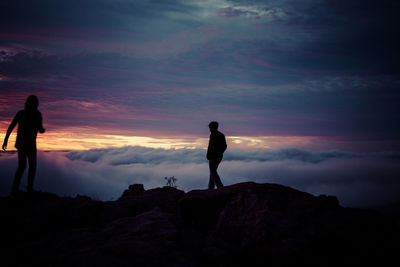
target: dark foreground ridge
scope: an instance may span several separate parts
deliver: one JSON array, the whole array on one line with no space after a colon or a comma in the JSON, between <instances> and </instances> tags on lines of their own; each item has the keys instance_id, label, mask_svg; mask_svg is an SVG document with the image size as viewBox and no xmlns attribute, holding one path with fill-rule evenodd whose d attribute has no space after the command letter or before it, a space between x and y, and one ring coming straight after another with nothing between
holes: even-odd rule
<instances>
[{"instance_id":1,"label":"dark foreground ridge","mask_svg":"<svg viewBox=\"0 0 400 267\"><path fill-rule=\"evenodd\" d=\"M3 266L211 266L361 266L365 265L388 266L398 251L397 247L399 232L396 223L374 211L346 208L340 206L335 197L315 196L276 184L259 184L248 182L225 187L217 190L196 190L186 193L171 187L144 190L142 185L131 185L117 201L103 202L80 196L74 198L60 197L50 193L38 192L30 196L23 194L16 198L0 198L2 255L1 260Z\"/></svg>"}]
</instances>

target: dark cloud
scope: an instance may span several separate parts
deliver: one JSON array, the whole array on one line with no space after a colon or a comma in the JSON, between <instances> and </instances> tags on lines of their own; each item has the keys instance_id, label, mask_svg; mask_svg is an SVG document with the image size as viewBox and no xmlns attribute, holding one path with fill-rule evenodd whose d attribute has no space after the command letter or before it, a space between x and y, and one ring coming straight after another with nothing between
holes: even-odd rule
<instances>
[{"instance_id":1,"label":"dark cloud","mask_svg":"<svg viewBox=\"0 0 400 267\"><path fill-rule=\"evenodd\" d=\"M90 86L94 86L98 85L107 86L118 79L119 83L125 80L121 77L108 76L107 79L100 75L96 76L94 72L96 70L108 69L111 73L118 73L118 69L113 71L113 68L126 69L134 69L135 65L132 58L125 57L117 53L82 53L74 55L67 55L49 54L38 51L33 51L14 53L3 51L3 55L0 61L0 73L10 80L30 79L36 82L40 81L44 83L51 81L53 82L58 81L60 86L63 82L71 85ZM84 75L83 71L89 72ZM53 78L53 80L48 79Z\"/></svg>"},{"instance_id":2,"label":"dark cloud","mask_svg":"<svg viewBox=\"0 0 400 267\"><path fill-rule=\"evenodd\" d=\"M317 3L308 9L304 21L300 22L315 29L318 38L316 42L310 45L309 50L315 52L324 57L338 56L343 62L337 65L349 71L366 71L389 74L399 74L400 68L399 62L400 54L397 48L400 43L400 39L397 31L400 21L396 11L400 7L398 1L365 1L358 0L354 1L325 1L321 3ZM329 66L329 62L324 62L321 67Z\"/></svg>"},{"instance_id":3,"label":"dark cloud","mask_svg":"<svg viewBox=\"0 0 400 267\"><path fill-rule=\"evenodd\" d=\"M400 21L396 11L400 8L398 1L392 0L378 1L374 0L368 1L359 0L351 1L297 1L245 1L230 1L232 5L223 9L219 12L227 17L246 16L245 10L251 10L256 13L264 13L268 19L260 20L259 24L263 26L263 38L253 38L249 41L264 43L256 49L249 49L248 53L256 58L265 59L284 68L292 68L310 71L349 73L360 73L364 75L375 73L398 75L400 70L399 60L400 54L397 48L400 44L400 38L397 33ZM278 17L277 13L283 15ZM275 33L280 30L280 34Z\"/></svg>"},{"instance_id":4,"label":"dark cloud","mask_svg":"<svg viewBox=\"0 0 400 267\"><path fill-rule=\"evenodd\" d=\"M187 12L188 8L182 1L138 1L120 0L116 1L108 0L81 0L61 1L55 2L50 0L32 1L25 0L17 1L6 0L1 3L2 14L0 22L4 25L20 25L62 27L100 27L121 28L123 21L123 15L135 18L155 18L161 16L167 12Z\"/></svg>"},{"instance_id":5,"label":"dark cloud","mask_svg":"<svg viewBox=\"0 0 400 267\"><path fill-rule=\"evenodd\" d=\"M232 17L236 17L250 15L257 15L253 12L248 12L233 8L234 7L227 7L225 8L221 8L217 10L217 14L222 17L228 17L228 18Z\"/></svg>"},{"instance_id":6,"label":"dark cloud","mask_svg":"<svg viewBox=\"0 0 400 267\"><path fill-rule=\"evenodd\" d=\"M243 32L243 26L239 24L237 32L230 30L233 34L248 36L244 38L235 38L250 43L254 41L269 43L264 50L249 48L248 53L253 52L256 58L267 59L283 67L300 68L311 70L366 72L375 72L389 74L399 74L399 53L397 49L400 40L397 33L400 22L396 12L399 6L398 2L389 0L383 1L293 1L230 1L231 5L214 10L221 16L233 18L240 17L259 18L259 23L266 26L255 32L251 27L255 22L251 19L248 23L248 32ZM34 35L45 37L56 36L71 39L86 40L91 39L100 42L107 42L114 38L123 42L133 40L137 43L147 40L160 40L185 30L197 31L197 26L208 24L192 14L200 13L209 7L200 3L196 5L179 1L112 1L108 0L62 1L55 2L46 0L38 2L32 1L2 1L0 21L4 28L15 32L15 27L19 27L18 32L26 33L30 32ZM232 43L232 34L222 33L218 38L219 47ZM20 41L29 43L35 40L29 39ZM236 44L237 49L244 45ZM127 39L127 33L133 37ZM224 45L223 38L228 38ZM88 47L96 45L92 42ZM254 36L248 33L254 31Z\"/></svg>"}]
</instances>

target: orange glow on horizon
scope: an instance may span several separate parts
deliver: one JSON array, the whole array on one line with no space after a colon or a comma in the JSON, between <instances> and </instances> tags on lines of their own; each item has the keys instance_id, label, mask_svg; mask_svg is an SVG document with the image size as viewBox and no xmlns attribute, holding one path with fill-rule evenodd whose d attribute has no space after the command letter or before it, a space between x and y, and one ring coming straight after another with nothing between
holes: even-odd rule
<instances>
[{"instance_id":1,"label":"orange glow on horizon","mask_svg":"<svg viewBox=\"0 0 400 267\"><path fill-rule=\"evenodd\" d=\"M111 134L96 133L96 129L82 128L66 128L66 129L55 131L48 131L43 134L38 134L37 143L38 150L85 150L103 148L131 146L140 146L153 148L174 149L186 148L187 149L206 149L208 144L208 135L203 137L190 137L166 138L146 136L135 136ZM288 136L261 136L257 137L245 136L226 136L229 149L236 149L248 150L261 149L276 149L286 147L293 147L304 148L318 141L318 137ZM8 141L8 150L15 150L16 129L15 128ZM0 135L1 140L4 139L6 128L2 127Z\"/></svg>"}]
</instances>

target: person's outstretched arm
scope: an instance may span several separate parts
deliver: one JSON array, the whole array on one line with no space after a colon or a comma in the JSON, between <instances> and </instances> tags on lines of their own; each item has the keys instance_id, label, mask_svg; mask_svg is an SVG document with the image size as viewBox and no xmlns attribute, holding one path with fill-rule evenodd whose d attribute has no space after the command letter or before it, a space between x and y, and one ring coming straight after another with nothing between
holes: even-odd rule
<instances>
[{"instance_id":1,"label":"person's outstretched arm","mask_svg":"<svg viewBox=\"0 0 400 267\"><path fill-rule=\"evenodd\" d=\"M2 147L3 150L6 150L7 148L8 139L12 131L18 122L18 113L14 118L9 127L5 136L4 141Z\"/></svg>"},{"instance_id":2,"label":"person's outstretched arm","mask_svg":"<svg viewBox=\"0 0 400 267\"><path fill-rule=\"evenodd\" d=\"M42 115L40 114L39 129L39 133L44 133L45 131L44 127L43 129L42 119Z\"/></svg>"},{"instance_id":3,"label":"person's outstretched arm","mask_svg":"<svg viewBox=\"0 0 400 267\"><path fill-rule=\"evenodd\" d=\"M227 148L227 145L225 136L223 136L223 147L222 145L223 152L225 152Z\"/></svg>"}]
</instances>

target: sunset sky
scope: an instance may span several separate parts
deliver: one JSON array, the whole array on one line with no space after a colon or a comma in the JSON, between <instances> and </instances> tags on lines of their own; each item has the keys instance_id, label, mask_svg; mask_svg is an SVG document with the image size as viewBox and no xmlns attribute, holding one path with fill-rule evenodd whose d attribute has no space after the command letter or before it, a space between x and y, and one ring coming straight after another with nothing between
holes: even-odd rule
<instances>
[{"instance_id":1,"label":"sunset sky","mask_svg":"<svg viewBox=\"0 0 400 267\"><path fill-rule=\"evenodd\" d=\"M229 136L252 138L264 147L269 147L268 137L273 137L273 147L291 146L298 141L333 149L340 148L350 149L383 150L399 146L399 72L400 60L397 10L400 6L396 1L287 1L229 1L221 0L199 1L132 1L128 0L72 1L6 1L1 2L0 30L0 98L1 132L4 133L11 119L23 104L29 94L37 94L42 102L40 106L48 132L38 144L43 149L85 149L94 147L127 144L149 144L149 138L159 138L154 146L200 146L205 144L197 139L208 137L207 125L210 120L220 121L222 130Z\"/></svg>"},{"instance_id":2,"label":"sunset sky","mask_svg":"<svg viewBox=\"0 0 400 267\"><path fill-rule=\"evenodd\" d=\"M393 0L301 0L239 1L217 0L149 0L145 1L121 0L51 0L31 1L2 0L0 4L0 139L4 138L7 128L16 112L22 108L28 95L34 94L39 97L46 133L38 137L38 147L42 150L70 151L138 146L156 149L206 149L208 140L208 123L213 120L220 121L220 130L228 137L228 148L239 151L272 150L294 148L312 152L339 151L354 153L396 153L400 151L400 49L399 18L400 2ZM12 151L15 138L13 134L8 147Z\"/></svg>"}]
</instances>

